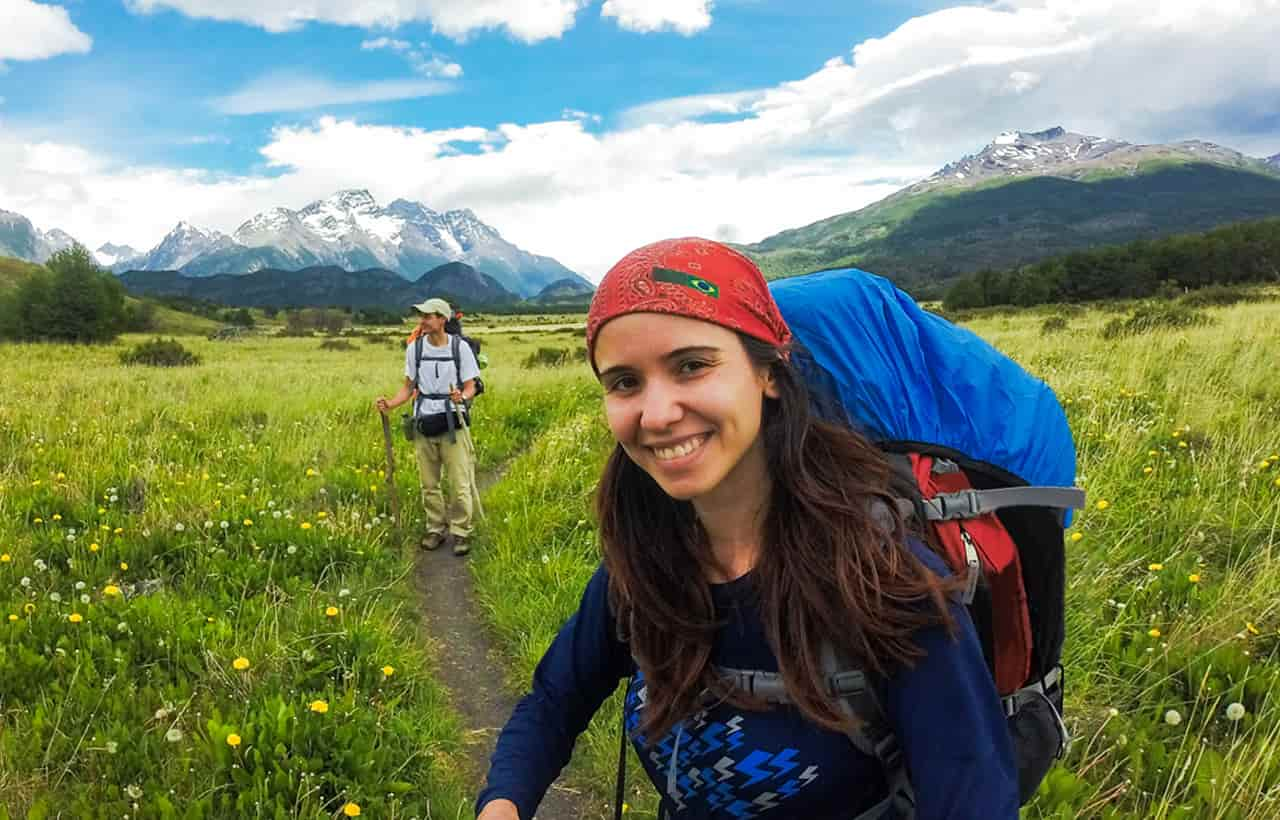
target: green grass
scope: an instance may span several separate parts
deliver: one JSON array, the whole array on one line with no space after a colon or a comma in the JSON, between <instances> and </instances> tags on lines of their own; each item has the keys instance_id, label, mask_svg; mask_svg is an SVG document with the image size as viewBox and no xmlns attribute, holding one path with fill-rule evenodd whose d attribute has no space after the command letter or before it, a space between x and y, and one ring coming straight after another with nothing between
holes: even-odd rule
<instances>
[{"instance_id":1,"label":"green grass","mask_svg":"<svg viewBox=\"0 0 1280 820\"><path fill-rule=\"evenodd\" d=\"M315 339L251 338L233 344L183 339L203 363L178 369L121 366L118 353L151 337L139 334L99 347L8 345L0 417L0 817L36 817L56 809L76 817L327 817L352 800L370 817L468 817L477 786L464 776L462 730L432 676L438 646L422 632L407 577L411 556L402 545L422 527L412 453L397 431L397 488L406 513L402 533L389 522L389 496L382 476L383 442L372 399L393 393L402 377L402 347L362 343L352 352L322 352ZM519 370L520 345L507 352L498 338L490 349L489 389L476 410L481 465L489 469L525 447L554 415L581 404L591 387L555 368L530 377ZM239 656L251 662L247 670L233 668ZM323 714L310 709L320 699L329 706Z\"/></svg>"},{"instance_id":2,"label":"green grass","mask_svg":"<svg viewBox=\"0 0 1280 820\"><path fill-rule=\"evenodd\" d=\"M1070 755L1050 776L1023 815L1029 818L1273 818L1280 787L1280 656L1280 549L1280 386L1273 365L1280 342L1280 304L1260 302L1207 310L1215 324L1104 341L1100 334L1113 312L1081 309L1071 315L1069 333L1042 334L1045 311L985 314L968 325L1053 386L1067 409L1078 447L1080 482L1090 494L1090 508L1078 516L1069 534L1067 721L1076 739ZM599 557L590 523L590 494L610 445L598 408L590 402L564 411L489 495L490 522L473 566L486 608L512 662L509 683L515 692L527 687L534 664L576 602ZM611 798L617 739L616 701L598 716L576 754L576 776L602 805ZM635 816L652 816L653 792L633 764L631 800ZM1225 708L1234 702L1244 706L1244 718L1231 722Z\"/></svg>"}]
</instances>

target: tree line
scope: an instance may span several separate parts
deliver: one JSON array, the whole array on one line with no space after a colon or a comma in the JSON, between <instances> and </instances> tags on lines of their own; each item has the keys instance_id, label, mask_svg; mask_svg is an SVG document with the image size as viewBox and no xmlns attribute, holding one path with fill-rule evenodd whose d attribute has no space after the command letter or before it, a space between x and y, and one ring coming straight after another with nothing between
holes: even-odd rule
<instances>
[{"instance_id":1,"label":"tree line","mask_svg":"<svg viewBox=\"0 0 1280 820\"><path fill-rule=\"evenodd\" d=\"M1139 298L1176 293L1208 286L1280 281L1280 217L1230 225L1199 234L1191 234L1072 253L1006 270L981 270L953 284L944 296L944 309L951 310L1003 305L1026 306L1039 304Z\"/></svg>"}]
</instances>

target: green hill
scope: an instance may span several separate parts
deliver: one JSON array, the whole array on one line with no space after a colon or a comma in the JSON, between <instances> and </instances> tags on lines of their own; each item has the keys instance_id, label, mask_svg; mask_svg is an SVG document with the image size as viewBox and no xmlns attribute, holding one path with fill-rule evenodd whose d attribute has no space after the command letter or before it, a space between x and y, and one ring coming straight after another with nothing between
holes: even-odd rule
<instances>
[{"instance_id":1,"label":"green hill","mask_svg":"<svg viewBox=\"0 0 1280 820\"><path fill-rule=\"evenodd\" d=\"M20 282L41 267L37 264L10 257L0 256L0 294L5 294L15 289Z\"/></svg>"},{"instance_id":2,"label":"green hill","mask_svg":"<svg viewBox=\"0 0 1280 820\"><path fill-rule=\"evenodd\" d=\"M1258 165L1192 161L1181 157L1149 159L1126 167L1081 169L1073 176L999 176L969 185L921 183L867 207L784 232L745 248L770 279L826 267L853 265L890 277L919 296L938 295L946 284L963 275L986 268L1005 269L1074 251L1209 229L1234 222L1280 215L1280 177Z\"/></svg>"}]
</instances>

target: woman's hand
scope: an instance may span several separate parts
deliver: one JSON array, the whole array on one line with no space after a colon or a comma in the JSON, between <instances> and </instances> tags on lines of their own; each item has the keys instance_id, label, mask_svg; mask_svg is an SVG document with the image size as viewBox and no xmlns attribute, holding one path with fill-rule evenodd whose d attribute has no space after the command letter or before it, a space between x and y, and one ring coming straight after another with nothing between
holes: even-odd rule
<instances>
[{"instance_id":1,"label":"woman's hand","mask_svg":"<svg viewBox=\"0 0 1280 820\"><path fill-rule=\"evenodd\" d=\"M496 799L486 804L476 820L520 820L517 808L511 801L504 799Z\"/></svg>"},{"instance_id":2,"label":"woman's hand","mask_svg":"<svg viewBox=\"0 0 1280 820\"><path fill-rule=\"evenodd\" d=\"M386 414L391 408L389 401L384 397L378 397L375 402L375 406L381 414Z\"/></svg>"}]
</instances>

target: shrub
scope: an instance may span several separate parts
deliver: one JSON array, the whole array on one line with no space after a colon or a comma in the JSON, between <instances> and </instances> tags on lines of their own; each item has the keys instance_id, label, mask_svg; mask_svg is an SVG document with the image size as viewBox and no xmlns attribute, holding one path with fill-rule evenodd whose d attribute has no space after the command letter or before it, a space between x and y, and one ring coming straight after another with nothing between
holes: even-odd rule
<instances>
[{"instance_id":1,"label":"shrub","mask_svg":"<svg viewBox=\"0 0 1280 820\"><path fill-rule=\"evenodd\" d=\"M354 344L344 339L327 339L320 344L320 350L350 351L358 349Z\"/></svg>"},{"instance_id":2,"label":"shrub","mask_svg":"<svg viewBox=\"0 0 1280 820\"><path fill-rule=\"evenodd\" d=\"M1063 316L1052 316L1045 319L1041 327L1041 331L1042 335L1047 335L1064 331L1068 329L1068 320Z\"/></svg>"},{"instance_id":3,"label":"shrub","mask_svg":"<svg viewBox=\"0 0 1280 820\"><path fill-rule=\"evenodd\" d=\"M1248 300L1253 296L1249 291L1222 285L1212 285L1187 293L1179 298L1178 302L1181 306L1189 308L1222 307L1233 305Z\"/></svg>"},{"instance_id":4,"label":"shrub","mask_svg":"<svg viewBox=\"0 0 1280 820\"><path fill-rule=\"evenodd\" d=\"M527 356L523 361L523 366L527 368L536 367L556 367L566 365L570 358L569 350L562 348L539 347L535 352Z\"/></svg>"},{"instance_id":5,"label":"shrub","mask_svg":"<svg viewBox=\"0 0 1280 820\"><path fill-rule=\"evenodd\" d=\"M162 340L157 337L120 354L121 363L128 365L166 366L189 366L199 364L200 358L187 350L175 339Z\"/></svg>"},{"instance_id":6,"label":"shrub","mask_svg":"<svg viewBox=\"0 0 1280 820\"><path fill-rule=\"evenodd\" d=\"M1104 340L1126 335L1134 335L1161 330L1178 329L1209 324L1212 320L1204 314L1176 304L1141 305L1128 319L1113 318L1104 328L1102 334Z\"/></svg>"}]
</instances>

